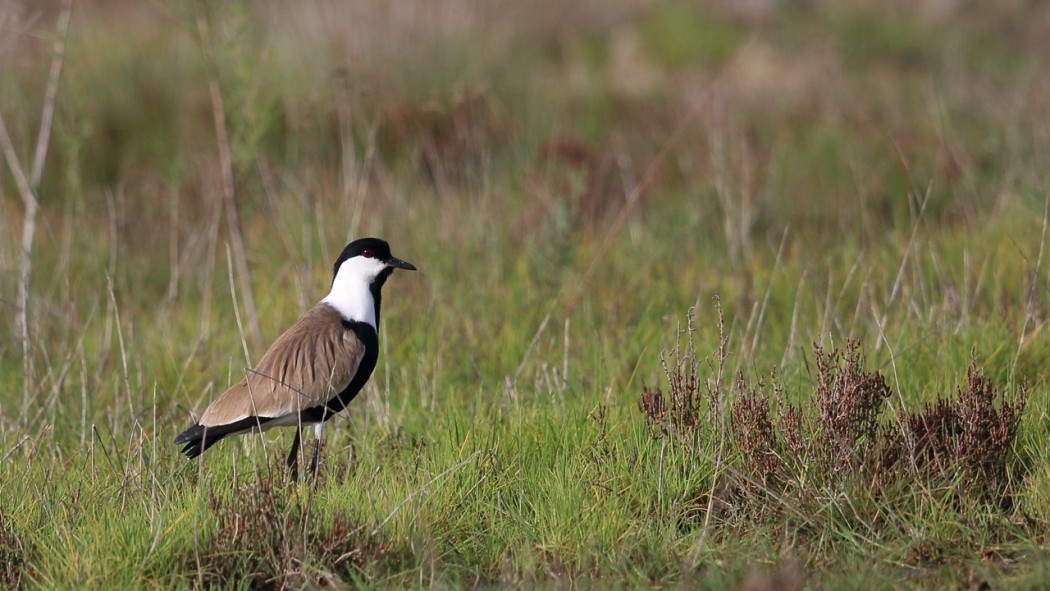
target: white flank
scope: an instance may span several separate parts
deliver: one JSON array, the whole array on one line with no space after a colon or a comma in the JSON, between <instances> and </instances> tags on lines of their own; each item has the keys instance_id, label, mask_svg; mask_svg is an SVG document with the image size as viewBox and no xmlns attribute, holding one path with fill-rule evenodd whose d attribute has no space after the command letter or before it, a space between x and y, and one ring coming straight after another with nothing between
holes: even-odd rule
<instances>
[{"instance_id":1,"label":"white flank","mask_svg":"<svg viewBox=\"0 0 1050 591\"><path fill-rule=\"evenodd\" d=\"M367 323L377 330L374 299L369 288L370 284L387 265L377 259L357 256L345 261L341 264L333 282L330 293L320 301L333 307L347 320Z\"/></svg>"}]
</instances>

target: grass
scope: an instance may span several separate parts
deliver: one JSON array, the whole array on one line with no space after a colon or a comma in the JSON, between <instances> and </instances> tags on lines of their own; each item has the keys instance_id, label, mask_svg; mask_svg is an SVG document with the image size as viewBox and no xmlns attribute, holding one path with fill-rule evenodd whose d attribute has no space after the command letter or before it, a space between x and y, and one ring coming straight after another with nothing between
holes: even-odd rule
<instances>
[{"instance_id":1,"label":"grass","mask_svg":"<svg viewBox=\"0 0 1050 591\"><path fill-rule=\"evenodd\" d=\"M30 286L30 355L24 359L15 328L21 207L7 164L0 166L0 330L15 336L0 342L0 585L15 588L513 587L589 585L722 588L1043 588L1050 566L1045 537L1050 504L1047 410L1046 119L1045 9L1022 14L974 4L945 14L859 1L747 12L724 3L607 3L485 8L450 0L391 9L385 2L280 6L181 3L127 10L99 5L76 5L43 180ZM280 468L289 433L222 442L199 463L185 461L170 440L264 351L252 345L252 319L268 343L327 291L331 262L349 237L379 235L422 272L395 274L385 289L380 364L362 396L331 425L317 487L289 484ZM0 84L0 109L22 161L31 160L50 55L54 13L28 9L0 14ZM257 316L249 319L226 215L208 75L220 82L238 210ZM204 58L198 17L207 23L214 59ZM797 415L801 438L784 425Z\"/></svg>"}]
</instances>

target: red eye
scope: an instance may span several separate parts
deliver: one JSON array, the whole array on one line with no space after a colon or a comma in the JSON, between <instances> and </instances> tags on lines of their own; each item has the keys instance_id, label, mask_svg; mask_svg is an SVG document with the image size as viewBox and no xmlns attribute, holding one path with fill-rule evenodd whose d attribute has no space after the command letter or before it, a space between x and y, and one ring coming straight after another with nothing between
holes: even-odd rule
<instances>
[{"instance_id":1,"label":"red eye","mask_svg":"<svg viewBox=\"0 0 1050 591\"><path fill-rule=\"evenodd\" d=\"M373 258L374 254L372 250L370 249L365 249L361 252L361 256L365 257L366 258Z\"/></svg>"}]
</instances>

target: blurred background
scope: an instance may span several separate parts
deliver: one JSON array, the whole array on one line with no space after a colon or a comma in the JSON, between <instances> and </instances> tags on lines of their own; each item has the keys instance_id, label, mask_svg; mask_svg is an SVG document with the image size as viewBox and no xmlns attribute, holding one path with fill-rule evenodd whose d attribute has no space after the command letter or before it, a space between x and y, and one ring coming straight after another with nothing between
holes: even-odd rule
<instances>
[{"instance_id":1,"label":"blurred background","mask_svg":"<svg viewBox=\"0 0 1050 591\"><path fill-rule=\"evenodd\" d=\"M39 199L29 304L30 364L23 363L19 338L0 341L0 384L16 392L47 374L61 392L84 366L84 378L117 362L120 335L136 346L128 367L134 392L162 384L186 410L199 401L215 373L250 362L293 316L324 295L330 262L348 238L369 234L389 238L398 254L424 268L424 280L394 280L387 319L406 346L438 350L441 336L458 338L461 350L442 352L445 371L478 377L488 384L587 352L560 351L572 316L623 365L612 371L627 380L644 350L651 362L671 319L719 294L744 342L738 368L763 355L786 367L802 344L844 337L876 338L912 321L984 331L968 319L987 318L1022 341L1046 314L1045 282L1030 272L1040 251L1050 107L1050 7L1040 2L685 0L342 2L138 2L86 0L74 2ZM61 2L4 2L0 11L0 112L25 168L36 143ZM15 336L23 205L7 165L0 176L0 329ZM427 318L430 336L403 334ZM237 313L239 334L231 335L230 313Z\"/></svg>"}]
</instances>

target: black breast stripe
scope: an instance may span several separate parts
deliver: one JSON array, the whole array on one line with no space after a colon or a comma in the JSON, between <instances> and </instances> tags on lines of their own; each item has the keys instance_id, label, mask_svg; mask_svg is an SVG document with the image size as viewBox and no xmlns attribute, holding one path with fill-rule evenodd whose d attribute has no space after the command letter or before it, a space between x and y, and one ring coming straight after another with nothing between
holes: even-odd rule
<instances>
[{"instance_id":1,"label":"black breast stripe","mask_svg":"<svg viewBox=\"0 0 1050 591\"><path fill-rule=\"evenodd\" d=\"M300 415L302 423L316 423L326 421L345 408L356 396L367 382L374 370L378 359L379 347L378 336L374 328L370 324L362 322L342 320L343 328L353 332L364 346L364 354L354 376L346 388L331 399L325 404L303 410Z\"/></svg>"}]
</instances>

